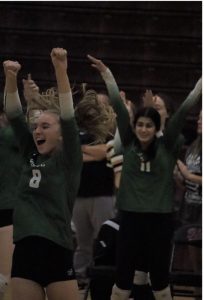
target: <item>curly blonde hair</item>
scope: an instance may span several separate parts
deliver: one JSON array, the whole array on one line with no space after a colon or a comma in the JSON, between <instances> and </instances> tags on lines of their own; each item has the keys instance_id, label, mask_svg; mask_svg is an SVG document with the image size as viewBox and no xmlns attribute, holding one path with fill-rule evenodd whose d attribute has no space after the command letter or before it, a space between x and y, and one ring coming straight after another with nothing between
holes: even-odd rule
<instances>
[{"instance_id":1,"label":"curly blonde hair","mask_svg":"<svg viewBox=\"0 0 204 300\"><path fill-rule=\"evenodd\" d=\"M115 114L111 106L107 103L103 103L98 100L98 96L96 90L90 89L85 92L83 97L81 101L76 105L75 110L75 115L78 125L80 129L85 131L94 137L94 143L105 143L108 137L113 136L116 125L116 119Z\"/></svg>"},{"instance_id":2,"label":"curly blonde hair","mask_svg":"<svg viewBox=\"0 0 204 300\"><path fill-rule=\"evenodd\" d=\"M96 91L92 89L86 90L86 84L82 85L83 95L82 100L76 105L75 110L75 114L76 120L80 129L85 131L92 135L94 139L94 143L106 143L108 136L113 136L116 125L116 119L115 114L111 106L107 103L102 102L98 100L98 96ZM35 111L49 111L53 113L60 114L60 108L58 92L56 88L52 87L53 88L48 89L37 96L31 98L27 103L27 117L30 122L35 121L36 117Z\"/></svg>"},{"instance_id":3,"label":"curly blonde hair","mask_svg":"<svg viewBox=\"0 0 204 300\"><path fill-rule=\"evenodd\" d=\"M56 88L54 87L48 89L44 92L40 93L36 96L31 98L27 103L27 112L26 114L29 121L30 122L34 121L36 117L36 114L33 114L34 111L49 111L58 115L60 114L60 108L58 92Z\"/></svg>"},{"instance_id":4,"label":"curly blonde hair","mask_svg":"<svg viewBox=\"0 0 204 300\"><path fill-rule=\"evenodd\" d=\"M48 89L45 92L39 93L38 97L33 97L27 104L27 111L39 109L37 110L55 110L59 112L60 114L60 109L58 92L56 88L53 87Z\"/></svg>"}]
</instances>

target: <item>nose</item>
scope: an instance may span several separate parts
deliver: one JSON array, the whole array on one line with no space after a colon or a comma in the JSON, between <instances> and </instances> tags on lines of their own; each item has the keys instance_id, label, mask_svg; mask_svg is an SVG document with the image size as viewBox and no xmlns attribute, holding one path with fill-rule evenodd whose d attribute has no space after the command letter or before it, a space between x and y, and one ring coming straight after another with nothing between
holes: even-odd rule
<instances>
[{"instance_id":1,"label":"nose","mask_svg":"<svg viewBox=\"0 0 204 300\"><path fill-rule=\"evenodd\" d=\"M36 126L36 127L33 132L34 134L38 134L41 133L41 129L40 126Z\"/></svg>"},{"instance_id":2,"label":"nose","mask_svg":"<svg viewBox=\"0 0 204 300\"><path fill-rule=\"evenodd\" d=\"M142 126L141 129L142 132L145 132L146 130L146 126Z\"/></svg>"}]
</instances>

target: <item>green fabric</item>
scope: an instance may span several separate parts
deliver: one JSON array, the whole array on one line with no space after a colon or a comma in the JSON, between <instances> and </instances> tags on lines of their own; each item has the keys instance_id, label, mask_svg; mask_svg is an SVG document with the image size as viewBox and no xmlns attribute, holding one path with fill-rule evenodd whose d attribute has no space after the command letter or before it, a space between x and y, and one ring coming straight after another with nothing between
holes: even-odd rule
<instances>
[{"instance_id":1,"label":"green fabric","mask_svg":"<svg viewBox=\"0 0 204 300\"><path fill-rule=\"evenodd\" d=\"M1 177L0 184L0 209L13 209L15 202L15 196L21 171L22 165L22 159L19 150L18 145L13 132L10 126L9 127L1 128L0 131L0 179Z\"/></svg>"},{"instance_id":2,"label":"green fabric","mask_svg":"<svg viewBox=\"0 0 204 300\"><path fill-rule=\"evenodd\" d=\"M193 91L189 95L177 111L170 120L165 130L164 136L157 139L155 143L156 151L155 157L148 162L141 162L144 155L135 143L135 137L130 127L128 112L123 102L120 97L118 88L111 73L107 73L104 77L105 82L109 93L110 101L117 115L117 120L119 132L124 149L124 159L120 186L117 197L117 205L119 209L127 211L142 212L168 213L172 211L172 202L174 193L173 182L173 172L181 144L180 134L185 120L185 117L190 108L197 103L200 97L200 87Z\"/></svg>"},{"instance_id":3,"label":"green fabric","mask_svg":"<svg viewBox=\"0 0 204 300\"><path fill-rule=\"evenodd\" d=\"M42 156L37 153L33 140L31 143L31 135L22 122L22 118L18 118L12 121L15 127L15 130L21 142L21 148L25 161L21 178L19 185L17 199L17 204L14 213L14 240L15 242L29 236L39 236L44 237L66 248L73 249L71 226L71 220L73 207L79 185L82 162L82 158L77 126L73 118L66 121L61 120L63 140L63 148L50 157L46 156ZM21 132L24 127L25 133Z\"/></svg>"}]
</instances>

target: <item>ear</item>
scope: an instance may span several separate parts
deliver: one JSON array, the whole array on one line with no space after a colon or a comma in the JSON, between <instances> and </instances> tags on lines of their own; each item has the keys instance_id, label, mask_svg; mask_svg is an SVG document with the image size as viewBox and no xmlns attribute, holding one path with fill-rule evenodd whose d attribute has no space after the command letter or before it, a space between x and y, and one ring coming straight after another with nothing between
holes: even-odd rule
<instances>
[{"instance_id":1,"label":"ear","mask_svg":"<svg viewBox=\"0 0 204 300\"><path fill-rule=\"evenodd\" d=\"M59 139L60 142L63 140L62 135L60 135L58 139Z\"/></svg>"}]
</instances>

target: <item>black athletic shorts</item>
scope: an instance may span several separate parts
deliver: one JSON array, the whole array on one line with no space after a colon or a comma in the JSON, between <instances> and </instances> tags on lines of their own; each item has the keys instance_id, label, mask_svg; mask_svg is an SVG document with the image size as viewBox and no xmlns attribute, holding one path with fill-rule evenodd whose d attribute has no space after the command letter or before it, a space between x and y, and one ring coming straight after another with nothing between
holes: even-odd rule
<instances>
[{"instance_id":1,"label":"black athletic shorts","mask_svg":"<svg viewBox=\"0 0 204 300\"><path fill-rule=\"evenodd\" d=\"M13 224L13 209L0 209L0 227L8 226Z\"/></svg>"},{"instance_id":2,"label":"black athletic shorts","mask_svg":"<svg viewBox=\"0 0 204 300\"><path fill-rule=\"evenodd\" d=\"M62 281L72 280L76 278L75 273L73 267L73 251L66 249L55 243L47 239L40 237L33 236L31 237L27 237L17 242L16 241L13 257L11 277L15 277L28 279L36 282L45 287L51 283L55 282Z\"/></svg>"}]
</instances>

